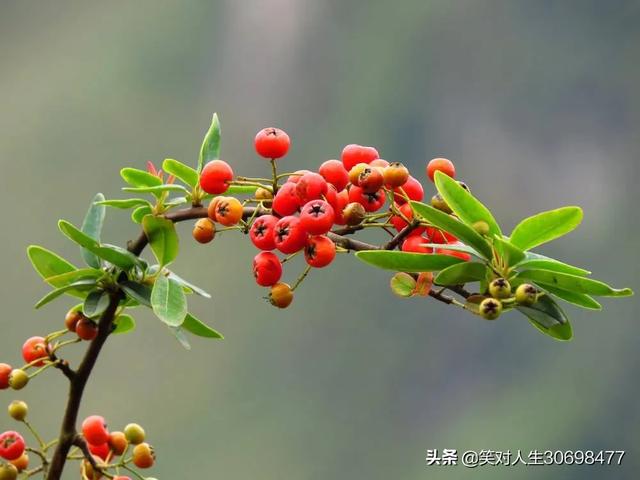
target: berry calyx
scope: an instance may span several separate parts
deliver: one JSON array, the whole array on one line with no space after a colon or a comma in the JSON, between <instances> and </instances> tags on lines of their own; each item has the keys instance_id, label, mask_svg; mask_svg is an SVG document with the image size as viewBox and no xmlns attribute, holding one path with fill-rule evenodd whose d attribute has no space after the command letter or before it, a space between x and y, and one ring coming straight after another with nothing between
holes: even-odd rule
<instances>
[{"instance_id":1,"label":"berry calyx","mask_svg":"<svg viewBox=\"0 0 640 480\"><path fill-rule=\"evenodd\" d=\"M509 298L511 294L511 287L508 281L504 278L497 278L492 281L489 285L489 294L493 297L498 299L502 299Z\"/></svg>"},{"instance_id":2,"label":"berry calyx","mask_svg":"<svg viewBox=\"0 0 640 480\"><path fill-rule=\"evenodd\" d=\"M365 163L359 163L350 169L348 175L349 181L352 185L357 186L359 185L360 174L367 168L370 167Z\"/></svg>"},{"instance_id":3,"label":"berry calyx","mask_svg":"<svg viewBox=\"0 0 640 480\"><path fill-rule=\"evenodd\" d=\"M323 235L313 236L308 239L307 244L304 251L305 259L308 265L317 268L322 268L330 264L334 259L336 255L336 247L334 242L328 237Z\"/></svg>"},{"instance_id":4,"label":"berry calyx","mask_svg":"<svg viewBox=\"0 0 640 480\"><path fill-rule=\"evenodd\" d=\"M409 171L403 164L398 162L395 162L390 164L390 165L383 169L383 176L385 185L390 188L395 188L403 186L406 183L410 176Z\"/></svg>"},{"instance_id":5,"label":"berry calyx","mask_svg":"<svg viewBox=\"0 0 640 480\"><path fill-rule=\"evenodd\" d=\"M271 286L278 282L282 275L282 265L278 257L273 252L264 251L259 253L254 257L253 264L253 273L257 284L261 286Z\"/></svg>"},{"instance_id":6,"label":"berry calyx","mask_svg":"<svg viewBox=\"0 0 640 480\"><path fill-rule=\"evenodd\" d=\"M534 285L528 284L521 284L516 288L515 297L517 303L524 306L529 306L533 305L537 302L538 296L538 289Z\"/></svg>"},{"instance_id":7,"label":"berry calyx","mask_svg":"<svg viewBox=\"0 0 640 480\"><path fill-rule=\"evenodd\" d=\"M331 228L333 226L335 214L333 209L329 203L323 200L314 200L305 204L300 213L300 223L303 229L308 233L314 235L321 235L328 232Z\"/></svg>"},{"instance_id":8,"label":"berry calyx","mask_svg":"<svg viewBox=\"0 0 640 480\"><path fill-rule=\"evenodd\" d=\"M9 461L15 460L22 456L26 448L24 439L18 432L12 431L8 431L0 434L0 457Z\"/></svg>"},{"instance_id":9,"label":"berry calyx","mask_svg":"<svg viewBox=\"0 0 640 480\"><path fill-rule=\"evenodd\" d=\"M28 412L28 405L23 401L18 400L14 400L8 407L8 413L14 420L19 421L24 421L27 416Z\"/></svg>"},{"instance_id":10,"label":"berry calyx","mask_svg":"<svg viewBox=\"0 0 640 480\"><path fill-rule=\"evenodd\" d=\"M426 171L428 177L433 183L434 177L436 171L439 171L452 178L455 178L455 167L453 163L449 160L445 158L434 158L427 164Z\"/></svg>"},{"instance_id":11,"label":"berry calyx","mask_svg":"<svg viewBox=\"0 0 640 480\"><path fill-rule=\"evenodd\" d=\"M12 371L12 367L8 364L4 363L0 363L0 390L3 390L9 388L9 378Z\"/></svg>"},{"instance_id":12,"label":"berry calyx","mask_svg":"<svg viewBox=\"0 0 640 480\"><path fill-rule=\"evenodd\" d=\"M151 468L155 462L155 455L152 447L147 443L143 442L135 446L133 450L133 457L132 455L133 463L139 468L144 469Z\"/></svg>"},{"instance_id":13,"label":"berry calyx","mask_svg":"<svg viewBox=\"0 0 640 480\"><path fill-rule=\"evenodd\" d=\"M288 307L292 303L293 299L293 292L291 288L288 284L280 282L275 284L271 289L269 295L269 300L271 304L279 308L283 309Z\"/></svg>"},{"instance_id":14,"label":"berry calyx","mask_svg":"<svg viewBox=\"0 0 640 480\"><path fill-rule=\"evenodd\" d=\"M259 249L264 250L272 250L276 248L275 239L275 226L278 222L278 218L272 215L265 215L256 219L253 223L250 229L249 234L251 242Z\"/></svg>"},{"instance_id":15,"label":"berry calyx","mask_svg":"<svg viewBox=\"0 0 640 480\"><path fill-rule=\"evenodd\" d=\"M200 186L206 193L216 195L221 194L227 191L229 187L229 182L233 179L234 175L233 170L227 162L220 160L214 160L207 163L201 172L199 182Z\"/></svg>"},{"instance_id":16,"label":"berry calyx","mask_svg":"<svg viewBox=\"0 0 640 480\"><path fill-rule=\"evenodd\" d=\"M493 298L486 298L480 303L479 308L479 312L482 317L487 320L494 320L498 318L502 312L503 307L501 301L497 299Z\"/></svg>"},{"instance_id":17,"label":"berry calyx","mask_svg":"<svg viewBox=\"0 0 640 480\"><path fill-rule=\"evenodd\" d=\"M290 146L290 139L287 133L278 128L269 127L263 129L258 132L254 140L254 145L257 153L264 158L269 159L277 159L286 155Z\"/></svg>"},{"instance_id":18,"label":"berry calyx","mask_svg":"<svg viewBox=\"0 0 640 480\"><path fill-rule=\"evenodd\" d=\"M335 188L339 191L343 190L349 182L349 174L340 161L336 160L328 160L320 165L318 172L327 182L335 186Z\"/></svg>"},{"instance_id":19,"label":"berry calyx","mask_svg":"<svg viewBox=\"0 0 640 480\"><path fill-rule=\"evenodd\" d=\"M280 252L287 254L295 253L303 248L306 243L307 234L301 224L301 220L297 217L291 216L287 216L282 218L275 224L274 235L276 247Z\"/></svg>"},{"instance_id":20,"label":"berry calyx","mask_svg":"<svg viewBox=\"0 0 640 480\"><path fill-rule=\"evenodd\" d=\"M11 388L15 390L20 390L28 384L29 380L29 376L24 370L20 369L13 369L10 374L8 381Z\"/></svg>"},{"instance_id":21,"label":"berry calyx","mask_svg":"<svg viewBox=\"0 0 640 480\"><path fill-rule=\"evenodd\" d=\"M209 218L202 218L197 220L194 226L192 233L193 238L199 243L204 244L211 242L215 237L216 230L215 225Z\"/></svg>"},{"instance_id":22,"label":"berry calyx","mask_svg":"<svg viewBox=\"0 0 640 480\"><path fill-rule=\"evenodd\" d=\"M102 416L92 415L85 419L82 424L82 433L88 443L95 445L107 444L109 440L109 434L105 420Z\"/></svg>"},{"instance_id":23,"label":"berry calyx","mask_svg":"<svg viewBox=\"0 0 640 480\"><path fill-rule=\"evenodd\" d=\"M79 321L76 326L76 333L79 338L86 341L90 341L96 338L98 334L98 325L92 320L86 317L85 317Z\"/></svg>"},{"instance_id":24,"label":"berry calyx","mask_svg":"<svg viewBox=\"0 0 640 480\"><path fill-rule=\"evenodd\" d=\"M44 365L44 361L48 356L47 346L44 338L39 336L35 336L26 340L22 348L22 355L25 362L32 365L39 367ZM36 362L39 359L43 360Z\"/></svg>"},{"instance_id":25,"label":"berry calyx","mask_svg":"<svg viewBox=\"0 0 640 480\"><path fill-rule=\"evenodd\" d=\"M354 166L360 163L370 164L374 160L379 158L378 151L373 147L351 144L344 147L341 155L341 159L344 167L347 171L351 170Z\"/></svg>"},{"instance_id":26,"label":"berry calyx","mask_svg":"<svg viewBox=\"0 0 640 480\"><path fill-rule=\"evenodd\" d=\"M352 186L349 190L349 202L356 202L361 204L367 212L374 212L380 209L385 204L385 194L383 188L373 193L365 193L360 187Z\"/></svg>"},{"instance_id":27,"label":"berry calyx","mask_svg":"<svg viewBox=\"0 0 640 480\"><path fill-rule=\"evenodd\" d=\"M131 424L126 425L124 429L124 434L128 442L133 445L136 445L144 442L146 435L144 430L139 424L133 423L129 423Z\"/></svg>"},{"instance_id":28,"label":"berry calyx","mask_svg":"<svg viewBox=\"0 0 640 480\"><path fill-rule=\"evenodd\" d=\"M241 203L236 197L221 197L216 204L215 211L215 220L219 223L225 226L232 226L237 224L242 219L243 213L243 208Z\"/></svg>"}]
</instances>

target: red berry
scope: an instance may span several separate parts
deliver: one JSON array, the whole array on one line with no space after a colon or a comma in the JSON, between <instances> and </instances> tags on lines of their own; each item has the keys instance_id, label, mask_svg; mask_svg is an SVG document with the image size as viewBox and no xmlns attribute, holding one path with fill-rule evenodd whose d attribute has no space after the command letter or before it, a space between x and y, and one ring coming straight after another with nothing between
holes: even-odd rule
<instances>
[{"instance_id":1,"label":"red berry","mask_svg":"<svg viewBox=\"0 0 640 480\"><path fill-rule=\"evenodd\" d=\"M428 254L433 252L433 248L423 246L423 244L430 243L429 240L418 234L414 234L409 236L403 241L401 249L403 252L407 252L422 253Z\"/></svg>"},{"instance_id":2,"label":"red berry","mask_svg":"<svg viewBox=\"0 0 640 480\"><path fill-rule=\"evenodd\" d=\"M323 200L314 200L305 204L301 211L300 218L300 223L303 229L308 233L314 235L321 235L328 232L331 228L333 226L335 214L333 209L329 203Z\"/></svg>"},{"instance_id":3,"label":"red berry","mask_svg":"<svg viewBox=\"0 0 640 480\"><path fill-rule=\"evenodd\" d=\"M229 187L229 183L233 178L234 174L229 164L221 160L213 160L205 165L200 175L200 187L207 193L216 195L224 193Z\"/></svg>"},{"instance_id":4,"label":"red berry","mask_svg":"<svg viewBox=\"0 0 640 480\"><path fill-rule=\"evenodd\" d=\"M131 480L131 478L127 476L123 476L119 475L113 477L113 480Z\"/></svg>"},{"instance_id":5,"label":"red berry","mask_svg":"<svg viewBox=\"0 0 640 480\"><path fill-rule=\"evenodd\" d=\"M465 261L471 261L471 255L465 252L455 250L447 249L437 249L436 253L443 255L447 255L459 258ZM448 244L458 246L463 245L458 242L452 242Z\"/></svg>"},{"instance_id":6,"label":"red berry","mask_svg":"<svg viewBox=\"0 0 640 480\"><path fill-rule=\"evenodd\" d=\"M86 418L82 424L82 432L87 442L90 444L98 445L106 443L109 441L109 433L104 419L102 416L94 415Z\"/></svg>"},{"instance_id":7,"label":"red berry","mask_svg":"<svg viewBox=\"0 0 640 480\"><path fill-rule=\"evenodd\" d=\"M89 449L92 454L106 461L110 453L110 448L108 443L98 444L96 445L89 443L88 446Z\"/></svg>"},{"instance_id":8,"label":"red berry","mask_svg":"<svg viewBox=\"0 0 640 480\"><path fill-rule=\"evenodd\" d=\"M336 194L335 201L329 201L334 210L334 223L337 225L344 225L347 223L343 213L345 209L349 203L349 194L347 190L343 190Z\"/></svg>"},{"instance_id":9,"label":"red berry","mask_svg":"<svg viewBox=\"0 0 640 480\"><path fill-rule=\"evenodd\" d=\"M361 172L358 177L358 181L357 185L362 188L365 193L375 193L382 187L384 183L384 179L380 169L373 167L366 167Z\"/></svg>"},{"instance_id":10,"label":"red berry","mask_svg":"<svg viewBox=\"0 0 640 480\"><path fill-rule=\"evenodd\" d=\"M453 163L449 160L445 158L434 158L427 164L426 171L428 177L433 183L434 179L435 171L440 171L445 174L452 178L455 178L455 167Z\"/></svg>"},{"instance_id":11,"label":"red berry","mask_svg":"<svg viewBox=\"0 0 640 480\"><path fill-rule=\"evenodd\" d=\"M298 170L294 172L287 178L287 182L296 183L298 182L303 175L309 173L313 173L309 170L303 169L302 170Z\"/></svg>"},{"instance_id":12,"label":"red berry","mask_svg":"<svg viewBox=\"0 0 640 480\"><path fill-rule=\"evenodd\" d=\"M6 431L0 435L0 457L9 461L15 460L22 456L26 448L24 439L18 432L12 431Z\"/></svg>"},{"instance_id":13,"label":"red berry","mask_svg":"<svg viewBox=\"0 0 640 480\"><path fill-rule=\"evenodd\" d=\"M270 128L265 128L258 132L254 141L256 152L261 156L268 159L277 159L286 155L290 146L290 139L286 132L278 128L268 127Z\"/></svg>"},{"instance_id":14,"label":"red berry","mask_svg":"<svg viewBox=\"0 0 640 480\"><path fill-rule=\"evenodd\" d=\"M76 326L76 333L80 339L87 341L92 341L98 334L98 325L94 321L86 317L80 320Z\"/></svg>"},{"instance_id":15,"label":"red berry","mask_svg":"<svg viewBox=\"0 0 640 480\"><path fill-rule=\"evenodd\" d=\"M377 167L382 172L385 168L389 166L390 163L386 160L378 158L374 160L369 164L373 167Z\"/></svg>"},{"instance_id":16,"label":"red berry","mask_svg":"<svg viewBox=\"0 0 640 480\"><path fill-rule=\"evenodd\" d=\"M396 162L391 164L383 170L383 174L385 183L389 188L394 188L402 186L406 183L409 177L409 172L407 168L400 163Z\"/></svg>"},{"instance_id":17,"label":"red berry","mask_svg":"<svg viewBox=\"0 0 640 480\"><path fill-rule=\"evenodd\" d=\"M296 192L301 204L305 203L312 200L319 199L327 193L328 185L325 179L321 175L311 172L303 175L296 184Z\"/></svg>"},{"instance_id":18,"label":"red berry","mask_svg":"<svg viewBox=\"0 0 640 480\"><path fill-rule=\"evenodd\" d=\"M394 189L395 194L394 199L398 204L402 204L406 202L405 198L402 192L408 196L410 200L417 201L421 201L424 196L424 190L420 182L410 175L406 183L402 186Z\"/></svg>"},{"instance_id":19,"label":"red berry","mask_svg":"<svg viewBox=\"0 0 640 480\"><path fill-rule=\"evenodd\" d=\"M25 341L22 348L22 355L26 363L30 364L36 360L40 359L44 359L48 357L47 347L44 338L39 336L34 336ZM38 367L44 365L44 360L43 360L33 364L33 365Z\"/></svg>"},{"instance_id":20,"label":"red berry","mask_svg":"<svg viewBox=\"0 0 640 480\"><path fill-rule=\"evenodd\" d=\"M0 363L0 390L3 390L9 388L9 377L11 373L12 369L13 368L9 365L5 363Z\"/></svg>"},{"instance_id":21,"label":"red berry","mask_svg":"<svg viewBox=\"0 0 640 480\"><path fill-rule=\"evenodd\" d=\"M257 284L261 286L271 286L278 282L282 275L282 265L278 257L274 253L264 251L259 253L254 257L253 264L253 272Z\"/></svg>"},{"instance_id":22,"label":"red berry","mask_svg":"<svg viewBox=\"0 0 640 480\"><path fill-rule=\"evenodd\" d=\"M349 145L345 146L342 152L341 158L344 168L348 171L350 170L359 163L364 163L369 164L374 160L380 158L376 148L354 144Z\"/></svg>"},{"instance_id":23,"label":"red berry","mask_svg":"<svg viewBox=\"0 0 640 480\"><path fill-rule=\"evenodd\" d=\"M439 229L435 227L427 227L426 231L426 235L429 239L431 243L443 244L457 241L457 238L449 233Z\"/></svg>"},{"instance_id":24,"label":"red berry","mask_svg":"<svg viewBox=\"0 0 640 480\"><path fill-rule=\"evenodd\" d=\"M281 216L293 215L299 208L301 204L296 192L296 184L289 181L280 187L273 200L272 207L274 212Z\"/></svg>"},{"instance_id":25,"label":"red berry","mask_svg":"<svg viewBox=\"0 0 640 480\"><path fill-rule=\"evenodd\" d=\"M308 239L304 253L307 264L316 268L321 268L330 264L336 256L336 247L333 241L326 236L321 235L319 236L313 236Z\"/></svg>"},{"instance_id":26,"label":"red berry","mask_svg":"<svg viewBox=\"0 0 640 480\"><path fill-rule=\"evenodd\" d=\"M364 207L367 212L374 212L380 209L385 204L385 194L383 189L371 194L365 193L360 187L352 186L349 190L349 201L360 203Z\"/></svg>"},{"instance_id":27,"label":"red berry","mask_svg":"<svg viewBox=\"0 0 640 480\"><path fill-rule=\"evenodd\" d=\"M336 160L326 160L319 168L319 173L327 182L331 184L339 191L343 190L349 182L349 176L348 172L340 161Z\"/></svg>"},{"instance_id":28,"label":"red berry","mask_svg":"<svg viewBox=\"0 0 640 480\"><path fill-rule=\"evenodd\" d=\"M272 250L276 248L274 234L275 226L278 221L277 217L270 215L265 215L256 219L252 225L249 234L251 240L254 245L261 250Z\"/></svg>"},{"instance_id":29,"label":"red berry","mask_svg":"<svg viewBox=\"0 0 640 480\"><path fill-rule=\"evenodd\" d=\"M395 205L403 216L400 215L395 215L391 216L390 221L398 232L405 228L409 224L404 220L403 215L409 221L413 220L413 211L410 204L406 203L399 206ZM421 234L425 231L425 227L416 227L412 232L412 234Z\"/></svg>"},{"instance_id":30,"label":"red berry","mask_svg":"<svg viewBox=\"0 0 640 480\"><path fill-rule=\"evenodd\" d=\"M288 254L294 253L302 249L306 243L307 233L303 228L298 217L290 216L285 216L278 221L275 226L275 240L276 248L283 253Z\"/></svg>"}]
</instances>

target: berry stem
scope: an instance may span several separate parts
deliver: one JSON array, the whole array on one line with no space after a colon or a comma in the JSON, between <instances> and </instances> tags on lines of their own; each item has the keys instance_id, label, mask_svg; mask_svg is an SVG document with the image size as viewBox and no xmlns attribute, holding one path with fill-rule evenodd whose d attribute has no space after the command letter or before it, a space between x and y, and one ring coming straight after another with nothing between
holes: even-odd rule
<instances>
[{"instance_id":1,"label":"berry stem","mask_svg":"<svg viewBox=\"0 0 640 480\"><path fill-rule=\"evenodd\" d=\"M272 173L272 192L275 197L276 192L277 194L278 188L278 176L277 172L276 161L275 159L271 159L270 161Z\"/></svg>"},{"instance_id":2,"label":"berry stem","mask_svg":"<svg viewBox=\"0 0 640 480\"><path fill-rule=\"evenodd\" d=\"M304 280L308 275L312 267L311 266L307 266L303 272L298 278L294 285L291 287L291 291L295 291L297 287L299 287Z\"/></svg>"}]
</instances>

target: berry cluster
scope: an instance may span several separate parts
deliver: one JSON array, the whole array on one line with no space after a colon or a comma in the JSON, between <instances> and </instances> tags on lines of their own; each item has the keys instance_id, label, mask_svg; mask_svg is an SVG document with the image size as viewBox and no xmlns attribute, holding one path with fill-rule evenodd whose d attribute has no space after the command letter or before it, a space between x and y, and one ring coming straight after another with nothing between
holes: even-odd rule
<instances>
[{"instance_id":1,"label":"berry cluster","mask_svg":"<svg viewBox=\"0 0 640 480\"><path fill-rule=\"evenodd\" d=\"M512 305L516 304L521 306L530 307L536 303L540 294L539 290L533 285L528 283L519 284L516 288L512 287L507 279L501 277L493 280L489 285L488 292L489 296L479 297L479 313L484 319L491 320L497 319L501 314L505 305ZM471 297L471 301L475 300Z\"/></svg>"},{"instance_id":2,"label":"berry cluster","mask_svg":"<svg viewBox=\"0 0 640 480\"><path fill-rule=\"evenodd\" d=\"M285 132L277 128L265 128L256 135L254 143L257 154L271 161L273 174L271 179L236 177L230 165L221 159L213 160L205 165L199 178L199 184L203 191L214 196L208 207L208 218L198 219L193 230L193 236L199 243L207 243L215 239L216 231L236 228L248 233L251 243L261 251L253 258L253 274L258 285L270 288L269 299L273 305L282 308L289 306L293 298L293 292L311 268L327 267L342 250L334 241L332 235L341 231L350 233L364 228L377 227L385 230L393 236L406 230L399 247L402 251L428 254L437 253L469 260L469 254L446 246L459 246L458 238L429 224L414 222L412 209L408 201L421 201L424 196L424 187L403 164L382 159L375 147L350 144L343 148L340 160L333 159L323 162L316 171L303 170L277 175L275 161L289 152L290 138ZM293 287L281 281L284 262L302 251L308 267ZM426 167L426 176L433 181L436 170L455 178L455 168L452 162L443 158L435 158ZM257 186L254 197L242 202L234 197L221 196L233 185L247 185ZM430 202L434 207L451 214L451 210L437 193ZM257 207L249 214L245 207L252 203L258 203ZM436 248L429 246L434 244L443 245ZM224 228L217 230L216 223Z\"/></svg>"}]
</instances>

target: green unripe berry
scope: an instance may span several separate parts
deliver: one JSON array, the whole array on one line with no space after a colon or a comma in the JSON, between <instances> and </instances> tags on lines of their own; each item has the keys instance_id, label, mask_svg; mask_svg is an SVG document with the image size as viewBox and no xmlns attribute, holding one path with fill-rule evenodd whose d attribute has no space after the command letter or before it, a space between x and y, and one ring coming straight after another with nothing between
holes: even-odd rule
<instances>
[{"instance_id":1,"label":"green unripe berry","mask_svg":"<svg viewBox=\"0 0 640 480\"><path fill-rule=\"evenodd\" d=\"M479 312L482 317L487 320L494 320L498 318L502 312L503 307L501 302L497 299L493 298L487 298L481 302L479 306Z\"/></svg>"},{"instance_id":2,"label":"green unripe berry","mask_svg":"<svg viewBox=\"0 0 640 480\"><path fill-rule=\"evenodd\" d=\"M476 222L471 227L479 234L483 236L488 235L490 231L490 228L487 222L481 220Z\"/></svg>"},{"instance_id":3,"label":"green unripe berry","mask_svg":"<svg viewBox=\"0 0 640 480\"><path fill-rule=\"evenodd\" d=\"M518 286L515 294L516 302L521 305L527 306L531 306L537 302L538 293L538 289L534 285L528 284L523 284Z\"/></svg>"},{"instance_id":4,"label":"green unripe berry","mask_svg":"<svg viewBox=\"0 0 640 480\"><path fill-rule=\"evenodd\" d=\"M431 206L445 213L450 214L452 213L452 210L442 196L438 193L431 198Z\"/></svg>"},{"instance_id":5,"label":"green unripe berry","mask_svg":"<svg viewBox=\"0 0 640 480\"><path fill-rule=\"evenodd\" d=\"M135 445L141 444L145 439L146 435L144 429L140 425L133 423L126 425L124 431L125 437L130 444Z\"/></svg>"},{"instance_id":6,"label":"green unripe berry","mask_svg":"<svg viewBox=\"0 0 640 480\"><path fill-rule=\"evenodd\" d=\"M29 377L27 373L21 369L15 369L10 373L9 380L9 385L12 389L16 390L20 390L26 386L29 381Z\"/></svg>"},{"instance_id":7,"label":"green unripe berry","mask_svg":"<svg viewBox=\"0 0 640 480\"><path fill-rule=\"evenodd\" d=\"M0 480L16 480L18 476L18 470L14 465L10 464L0 464Z\"/></svg>"},{"instance_id":8,"label":"green unripe berry","mask_svg":"<svg viewBox=\"0 0 640 480\"><path fill-rule=\"evenodd\" d=\"M28 412L28 406L24 401L16 400L9 405L8 410L9 415L16 421L24 421L27 416Z\"/></svg>"},{"instance_id":9,"label":"green unripe berry","mask_svg":"<svg viewBox=\"0 0 640 480\"><path fill-rule=\"evenodd\" d=\"M511 287L509 283L505 278L499 278L492 281L489 286L489 292L491 296L498 299L502 299L509 298L511 294Z\"/></svg>"}]
</instances>

